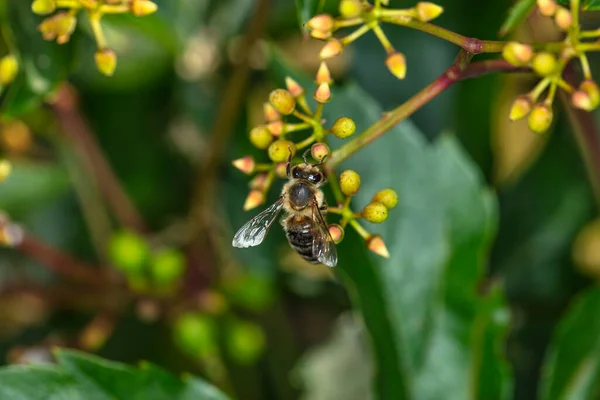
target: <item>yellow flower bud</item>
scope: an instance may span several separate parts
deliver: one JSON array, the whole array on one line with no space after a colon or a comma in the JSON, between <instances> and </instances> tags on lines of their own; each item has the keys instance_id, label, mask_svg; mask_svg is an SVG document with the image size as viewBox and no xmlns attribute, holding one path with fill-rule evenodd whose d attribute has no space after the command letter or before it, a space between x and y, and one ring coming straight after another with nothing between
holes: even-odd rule
<instances>
[{"instance_id":1,"label":"yellow flower bud","mask_svg":"<svg viewBox=\"0 0 600 400\"><path fill-rule=\"evenodd\" d=\"M528 45L515 42L509 42L504 46L503 51L503 55L504 59L513 65L518 66L522 66L527 64L531 60L533 56L533 52L532 47Z\"/></svg>"},{"instance_id":2,"label":"yellow flower bud","mask_svg":"<svg viewBox=\"0 0 600 400\"><path fill-rule=\"evenodd\" d=\"M382 239L380 235L373 235L367 239L366 243L368 249L376 254L385 258L389 258L390 256L389 252L385 244Z\"/></svg>"},{"instance_id":3,"label":"yellow flower bud","mask_svg":"<svg viewBox=\"0 0 600 400\"><path fill-rule=\"evenodd\" d=\"M0 59L0 85L6 85L12 82L18 73L19 68L19 64L17 58L13 55L8 54Z\"/></svg>"},{"instance_id":4,"label":"yellow flower bud","mask_svg":"<svg viewBox=\"0 0 600 400\"><path fill-rule=\"evenodd\" d=\"M381 223L385 221L388 217L388 210L384 204L377 202L373 202L364 207L362 212L362 216L368 221L374 223Z\"/></svg>"},{"instance_id":5,"label":"yellow flower bud","mask_svg":"<svg viewBox=\"0 0 600 400\"><path fill-rule=\"evenodd\" d=\"M399 79L404 79L406 75L406 61L405 56L401 53L397 52L393 52L386 57L385 63L389 71L395 76Z\"/></svg>"},{"instance_id":6,"label":"yellow flower bud","mask_svg":"<svg viewBox=\"0 0 600 400\"><path fill-rule=\"evenodd\" d=\"M276 89L270 93L269 100L270 102L278 112L284 115L289 115L294 111L296 103L293 96L287 90L283 89Z\"/></svg>"},{"instance_id":7,"label":"yellow flower bud","mask_svg":"<svg viewBox=\"0 0 600 400\"><path fill-rule=\"evenodd\" d=\"M545 16L553 16L557 10L557 3L553 0L537 0L537 5L539 9L541 14Z\"/></svg>"},{"instance_id":8,"label":"yellow flower bud","mask_svg":"<svg viewBox=\"0 0 600 400\"><path fill-rule=\"evenodd\" d=\"M556 58L553 53L545 52L540 52L533 57L532 64L533 70L539 75L543 77L549 76L556 72L557 67L557 63Z\"/></svg>"},{"instance_id":9,"label":"yellow flower bud","mask_svg":"<svg viewBox=\"0 0 600 400\"><path fill-rule=\"evenodd\" d=\"M528 115L531 110L532 106L532 102L529 96L519 96L513 103L510 112L509 118L512 122L520 119Z\"/></svg>"},{"instance_id":10,"label":"yellow flower bud","mask_svg":"<svg viewBox=\"0 0 600 400\"><path fill-rule=\"evenodd\" d=\"M62 44L66 43L69 39L76 26L77 21L74 15L67 12L59 12L52 16L47 18L41 22L38 28L45 40L52 40L56 39L57 43Z\"/></svg>"},{"instance_id":11,"label":"yellow flower bud","mask_svg":"<svg viewBox=\"0 0 600 400\"><path fill-rule=\"evenodd\" d=\"M340 225L336 224L330 224L328 227L329 233L336 244L338 244L343 240L344 234L344 230Z\"/></svg>"},{"instance_id":12,"label":"yellow flower bud","mask_svg":"<svg viewBox=\"0 0 600 400\"><path fill-rule=\"evenodd\" d=\"M359 191L361 182L360 177L358 173L352 170L346 170L341 173L339 180L341 190L346 196L350 196L355 194Z\"/></svg>"},{"instance_id":13,"label":"yellow flower bud","mask_svg":"<svg viewBox=\"0 0 600 400\"><path fill-rule=\"evenodd\" d=\"M318 162L322 161L330 152L330 150L327 144L318 142L319 143L314 143L311 147L311 154L312 158Z\"/></svg>"},{"instance_id":14,"label":"yellow flower bud","mask_svg":"<svg viewBox=\"0 0 600 400\"><path fill-rule=\"evenodd\" d=\"M563 30L563 31L567 31L571 26L573 22L573 20L571 12L567 9L563 7L559 7L556 12L554 18L555 18L555 22L559 28Z\"/></svg>"},{"instance_id":15,"label":"yellow flower bud","mask_svg":"<svg viewBox=\"0 0 600 400\"><path fill-rule=\"evenodd\" d=\"M154 13L157 9L157 5L151 1L147 0L132 0L131 5L131 10L132 14L139 17L148 15Z\"/></svg>"},{"instance_id":16,"label":"yellow flower bud","mask_svg":"<svg viewBox=\"0 0 600 400\"><path fill-rule=\"evenodd\" d=\"M334 27L334 20L332 16L327 14L319 14L310 19L306 24L306 28L312 31L313 30L324 32L331 32Z\"/></svg>"},{"instance_id":17,"label":"yellow flower bud","mask_svg":"<svg viewBox=\"0 0 600 400\"><path fill-rule=\"evenodd\" d=\"M315 92L314 97L315 100L319 103L327 103L331 98L331 92L330 88L328 84L324 82L324 83L320 84Z\"/></svg>"},{"instance_id":18,"label":"yellow flower bud","mask_svg":"<svg viewBox=\"0 0 600 400\"><path fill-rule=\"evenodd\" d=\"M251 144L260 149L266 149L270 145L273 140L273 136L265 126L259 126L252 128L249 134L249 137Z\"/></svg>"},{"instance_id":19,"label":"yellow flower bud","mask_svg":"<svg viewBox=\"0 0 600 400\"><path fill-rule=\"evenodd\" d=\"M356 127L355 122L351 118L347 117L339 117L334 123L331 129L332 133L337 137L342 139L347 138L354 134Z\"/></svg>"},{"instance_id":20,"label":"yellow flower bud","mask_svg":"<svg viewBox=\"0 0 600 400\"><path fill-rule=\"evenodd\" d=\"M334 38L329 40L321 50L320 53L320 59L326 59L334 57L340 54L343 49L343 45L340 40Z\"/></svg>"},{"instance_id":21,"label":"yellow flower bud","mask_svg":"<svg viewBox=\"0 0 600 400\"><path fill-rule=\"evenodd\" d=\"M443 11L443 7L433 3L429 2L420 2L416 4L417 17L420 21L427 22L432 20L436 18L441 15Z\"/></svg>"},{"instance_id":22,"label":"yellow flower bud","mask_svg":"<svg viewBox=\"0 0 600 400\"><path fill-rule=\"evenodd\" d=\"M268 149L268 154L270 159L275 162L282 162L286 161L289 155L291 149L293 155L295 152L295 147L294 143L288 140L277 140L271 144Z\"/></svg>"},{"instance_id":23,"label":"yellow flower bud","mask_svg":"<svg viewBox=\"0 0 600 400\"><path fill-rule=\"evenodd\" d=\"M357 17L361 14L362 10L362 4L360 0L343 0L339 3L339 7L338 9L340 14L342 18L348 19L352 18Z\"/></svg>"},{"instance_id":24,"label":"yellow flower bud","mask_svg":"<svg viewBox=\"0 0 600 400\"><path fill-rule=\"evenodd\" d=\"M592 109L594 109L600 105L600 92L597 84L591 79L587 79L580 84L579 89L587 93L589 97L591 104Z\"/></svg>"},{"instance_id":25,"label":"yellow flower bud","mask_svg":"<svg viewBox=\"0 0 600 400\"><path fill-rule=\"evenodd\" d=\"M317 85L319 85L323 83L332 84L333 82L330 72L325 61L322 61L317 72L315 81Z\"/></svg>"},{"instance_id":26,"label":"yellow flower bud","mask_svg":"<svg viewBox=\"0 0 600 400\"><path fill-rule=\"evenodd\" d=\"M50 14L54 12L56 8L56 0L36 0L32 3L31 8L33 13L40 15L45 15Z\"/></svg>"},{"instance_id":27,"label":"yellow flower bud","mask_svg":"<svg viewBox=\"0 0 600 400\"><path fill-rule=\"evenodd\" d=\"M100 50L96 51L95 56L95 60L98 70L102 73L107 76L112 76L116 68L117 62L117 57L115 53L112 49L105 48Z\"/></svg>"},{"instance_id":28,"label":"yellow flower bud","mask_svg":"<svg viewBox=\"0 0 600 400\"><path fill-rule=\"evenodd\" d=\"M538 133L544 133L550 127L553 117L552 109L546 105L542 104L539 104L534 107L529 116L528 123L529 127L533 132Z\"/></svg>"},{"instance_id":29,"label":"yellow flower bud","mask_svg":"<svg viewBox=\"0 0 600 400\"><path fill-rule=\"evenodd\" d=\"M392 188L389 188L378 191L372 198L372 202L376 203L380 203L384 205L388 210L393 208L397 205L398 201L398 196L395 190L391 189Z\"/></svg>"}]
</instances>

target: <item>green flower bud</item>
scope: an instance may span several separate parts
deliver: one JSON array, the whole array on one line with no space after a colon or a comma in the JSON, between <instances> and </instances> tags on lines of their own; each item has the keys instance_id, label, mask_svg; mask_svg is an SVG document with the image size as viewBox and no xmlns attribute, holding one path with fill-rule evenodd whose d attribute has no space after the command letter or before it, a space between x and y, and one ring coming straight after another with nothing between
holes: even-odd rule
<instances>
[{"instance_id":1,"label":"green flower bud","mask_svg":"<svg viewBox=\"0 0 600 400\"><path fill-rule=\"evenodd\" d=\"M552 109L544 104L539 104L534 107L529 116L528 123L529 127L533 132L538 133L544 133L550 127L553 117Z\"/></svg>"},{"instance_id":2,"label":"green flower bud","mask_svg":"<svg viewBox=\"0 0 600 400\"><path fill-rule=\"evenodd\" d=\"M238 364L247 365L256 362L263 352L266 344L266 339L261 327L254 323L249 321L232 321L228 327L226 344L230 355Z\"/></svg>"},{"instance_id":3,"label":"green flower bud","mask_svg":"<svg viewBox=\"0 0 600 400\"><path fill-rule=\"evenodd\" d=\"M173 327L173 332L175 341L183 351L194 357L201 358L211 355L216 352L218 347L217 338L217 327L214 320L210 317L199 313L189 312L178 317Z\"/></svg>"},{"instance_id":4,"label":"green flower bud","mask_svg":"<svg viewBox=\"0 0 600 400\"><path fill-rule=\"evenodd\" d=\"M388 211L387 207L383 204L378 202L373 202L364 207L362 212L362 216L368 221L374 223L381 223L385 221L388 217Z\"/></svg>"},{"instance_id":5,"label":"green flower bud","mask_svg":"<svg viewBox=\"0 0 600 400\"><path fill-rule=\"evenodd\" d=\"M398 196L395 190L391 189L392 188L388 188L379 191L372 197L372 202L377 202L383 204L388 210L393 208L397 205L398 201Z\"/></svg>"},{"instance_id":6,"label":"green flower bud","mask_svg":"<svg viewBox=\"0 0 600 400\"><path fill-rule=\"evenodd\" d=\"M145 264L149 256L149 249L147 244L143 238L130 231L120 231L111 236L108 246L108 253L110 261L118 268L128 275L141 275Z\"/></svg>"},{"instance_id":7,"label":"green flower bud","mask_svg":"<svg viewBox=\"0 0 600 400\"><path fill-rule=\"evenodd\" d=\"M540 52L535 55L532 62L532 66L534 71L540 76L545 77L551 75L555 73L557 68L557 63L556 58L553 53L545 52Z\"/></svg>"},{"instance_id":8,"label":"green flower bud","mask_svg":"<svg viewBox=\"0 0 600 400\"><path fill-rule=\"evenodd\" d=\"M276 89L270 93L269 100L275 109L280 113L284 115L289 115L294 111L296 103L294 98L291 93L284 89Z\"/></svg>"},{"instance_id":9,"label":"green flower bud","mask_svg":"<svg viewBox=\"0 0 600 400\"><path fill-rule=\"evenodd\" d=\"M270 159L275 162L282 162L286 161L289 155L290 150L291 148L292 154L295 154L295 147L294 143L288 140L277 140L270 145L268 149L268 154Z\"/></svg>"},{"instance_id":10,"label":"green flower bud","mask_svg":"<svg viewBox=\"0 0 600 400\"><path fill-rule=\"evenodd\" d=\"M263 150L268 148L270 144L271 144L273 140L273 136L265 126L258 126L253 128L252 128L249 134L249 138L251 143L256 147Z\"/></svg>"},{"instance_id":11,"label":"green flower bud","mask_svg":"<svg viewBox=\"0 0 600 400\"><path fill-rule=\"evenodd\" d=\"M360 177L358 173L352 170L346 170L341 173L339 180L340 180L340 186L341 190L345 195L350 196L356 194L360 188Z\"/></svg>"},{"instance_id":12,"label":"green flower bud","mask_svg":"<svg viewBox=\"0 0 600 400\"><path fill-rule=\"evenodd\" d=\"M176 283L182 276L185 270L186 266L185 258L180 251L173 249L165 249L152 256L150 264L150 271L156 283L167 286L170 286Z\"/></svg>"},{"instance_id":13,"label":"green flower bud","mask_svg":"<svg viewBox=\"0 0 600 400\"><path fill-rule=\"evenodd\" d=\"M337 137L342 139L347 138L354 134L356 130L356 126L354 121L348 117L339 117L334 123L331 129L332 133Z\"/></svg>"}]
</instances>

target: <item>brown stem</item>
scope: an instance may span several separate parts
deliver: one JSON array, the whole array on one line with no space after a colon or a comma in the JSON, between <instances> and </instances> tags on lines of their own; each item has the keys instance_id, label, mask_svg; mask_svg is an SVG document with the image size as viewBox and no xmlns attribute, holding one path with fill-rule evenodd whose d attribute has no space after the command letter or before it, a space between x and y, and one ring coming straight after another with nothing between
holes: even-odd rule
<instances>
[{"instance_id":1,"label":"brown stem","mask_svg":"<svg viewBox=\"0 0 600 400\"><path fill-rule=\"evenodd\" d=\"M51 105L65 134L73 143L74 147L88 172L97 182L101 192L107 202L112 209L121 225L135 231L140 232L146 231L146 225L142 217L122 187L110 165L104 156L92 132L80 113L77 106L77 98L73 88L63 85L59 90L56 99Z\"/></svg>"}]
</instances>

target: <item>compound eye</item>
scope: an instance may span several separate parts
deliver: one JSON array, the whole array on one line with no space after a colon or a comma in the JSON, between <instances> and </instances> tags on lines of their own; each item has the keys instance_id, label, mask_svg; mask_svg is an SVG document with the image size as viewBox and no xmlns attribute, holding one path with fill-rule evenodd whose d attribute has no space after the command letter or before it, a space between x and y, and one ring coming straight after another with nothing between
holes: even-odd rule
<instances>
[{"instance_id":1,"label":"compound eye","mask_svg":"<svg viewBox=\"0 0 600 400\"><path fill-rule=\"evenodd\" d=\"M292 177L295 178L300 178L301 175L301 171L297 168L293 168L292 171Z\"/></svg>"},{"instance_id":2,"label":"compound eye","mask_svg":"<svg viewBox=\"0 0 600 400\"><path fill-rule=\"evenodd\" d=\"M320 175L316 174L309 174L308 179L311 183L318 183L321 179Z\"/></svg>"}]
</instances>

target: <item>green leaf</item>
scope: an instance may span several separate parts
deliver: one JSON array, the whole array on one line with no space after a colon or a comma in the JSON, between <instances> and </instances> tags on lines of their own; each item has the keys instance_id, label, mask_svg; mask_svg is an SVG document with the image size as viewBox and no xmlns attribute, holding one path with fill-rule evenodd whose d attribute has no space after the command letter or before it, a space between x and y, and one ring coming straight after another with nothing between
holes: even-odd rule
<instances>
[{"instance_id":1,"label":"green leaf","mask_svg":"<svg viewBox=\"0 0 600 400\"><path fill-rule=\"evenodd\" d=\"M600 10L600 0L583 0L580 2L583 9L587 11ZM558 0L558 3L564 6L569 7L571 1L567 0Z\"/></svg>"},{"instance_id":2,"label":"green leaf","mask_svg":"<svg viewBox=\"0 0 600 400\"><path fill-rule=\"evenodd\" d=\"M30 400L34 399L55 400L117 400L140 400L145 399L164 400L217 400L226 399L225 395L199 378L187 377L180 379L151 364L142 364L139 369L123 364L107 361L97 357L74 351L61 350L56 353L58 365L9 366L0 370L0 398L15 400Z\"/></svg>"},{"instance_id":3,"label":"green leaf","mask_svg":"<svg viewBox=\"0 0 600 400\"><path fill-rule=\"evenodd\" d=\"M311 18L323 10L325 6L326 0L296 0L296 5L299 22L301 27Z\"/></svg>"},{"instance_id":4,"label":"green leaf","mask_svg":"<svg viewBox=\"0 0 600 400\"><path fill-rule=\"evenodd\" d=\"M549 347L542 380L541 387L542 399L568 399L572 400L587 399L597 399L600 394L600 312L600 289L596 287L582 295L572 306L570 310L560 323Z\"/></svg>"},{"instance_id":5,"label":"green leaf","mask_svg":"<svg viewBox=\"0 0 600 400\"><path fill-rule=\"evenodd\" d=\"M66 79L71 62L71 44L59 45L54 42L44 40L37 28L42 19L31 12L31 1L11 0L0 3L0 24L2 28L2 33L9 45L10 52L16 55L19 61L19 73L15 79L9 86L0 110L1 119L8 119L17 117L27 112L37 105L62 82Z\"/></svg>"},{"instance_id":6,"label":"green leaf","mask_svg":"<svg viewBox=\"0 0 600 400\"><path fill-rule=\"evenodd\" d=\"M356 240L340 247L340 268L349 276L370 333L377 366L376 384L379 398L403 398L436 399L445 398L476 399L483 393L490 399L505 398L511 386L511 377L506 363L498 351L506 329L505 311L501 293L494 290L486 296L477 293L478 284L485 276L484 264L496 226L496 200L483 184L480 174L452 136L446 134L430 145L410 122L406 120L345 162L343 168L352 168L361 174L363 185L353 201L355 211L366 205L377 190L390 186L399 193L400 202L383 224L367 228L382 235L392 256L387 260L371 254L364 256L364 244L358 245ZM358 131L363 130L380 118L382 111L366 93L353 84L335 92L333 100L326 108L328 122L342 115L351 116L356 122ZM347 232L345 241L357 233ZM355 249L361 249L362 257Z\"/></svg>"},{"instance_id":7,"label":"green leaf","mask_svg":"<svg viewBox=\"0 0 600 400\"><path fill-rule=\"evenodd\" d=\"M500 36L504 36L513 31L529 14L533 9L536 3L536 0L519 0L510 8L508 16L502 26L499 32Z\"/></svg>"}]
</instances>

